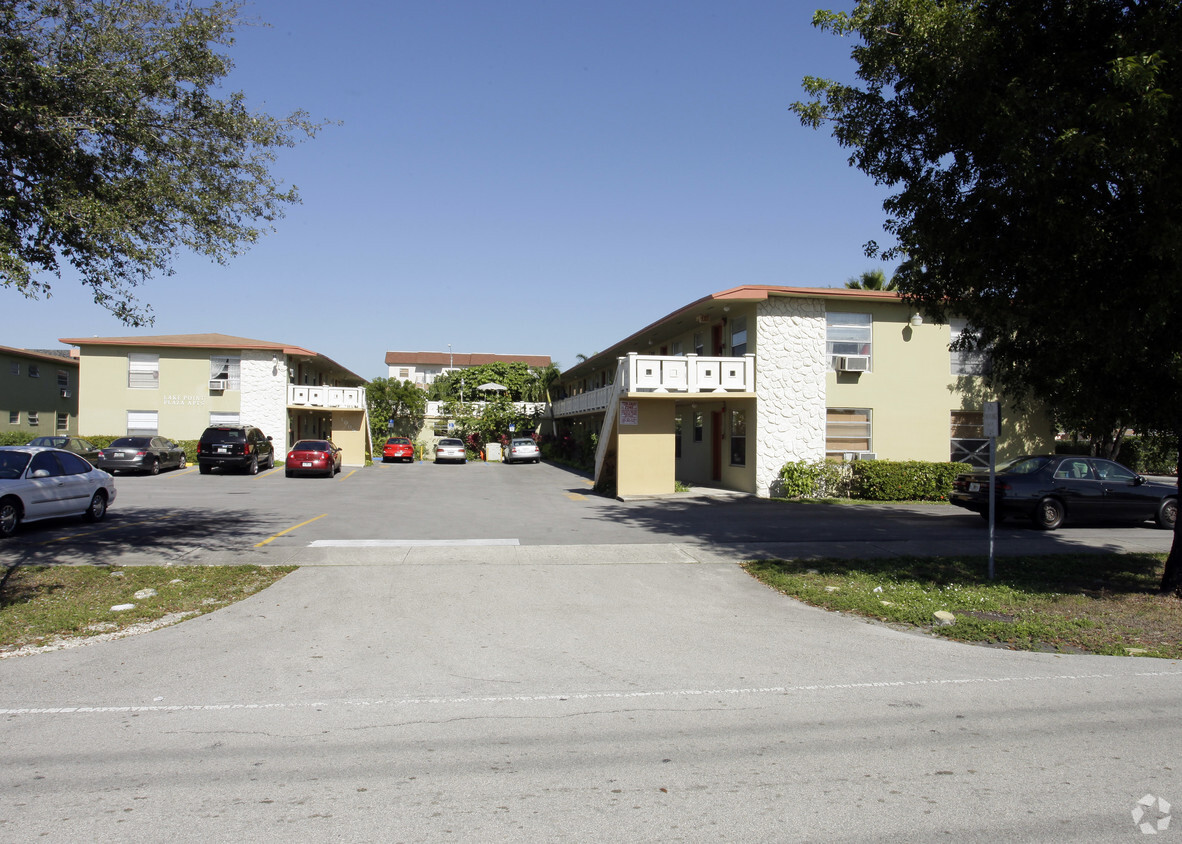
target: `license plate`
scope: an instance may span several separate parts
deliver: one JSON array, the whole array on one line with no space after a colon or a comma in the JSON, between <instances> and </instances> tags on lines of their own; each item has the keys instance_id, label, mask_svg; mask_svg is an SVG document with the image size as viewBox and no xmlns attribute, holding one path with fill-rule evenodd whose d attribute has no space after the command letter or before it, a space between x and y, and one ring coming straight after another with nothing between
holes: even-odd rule
<instances>
[{"instance_id":1,"label":"license plate","mask_svg":"<svg viewBox=\"0 0 1182 844\"><path fill-rule=\"evenodd\" d=\"M313 464L310 462L302 462L302 467L307 468L311 468Z\"/></svg>"},{"instance_id":2,"label":"license plate","mask_svg":"<svg viewBox=\"0 0 1182 844\"><path fill-rule=\"evenodd\" d=\"M981 490L981 483L969 483L969 492L977 492Z\"/></svg>"},{"instance_id":3,"label":"license plate","mask_svg":"<svg viewBox=\"0 0 1182 844\"><path fill-rule=\"evenodd\" d=\"M112 454L112 458L117 459L122 459L125 455L121 452L115 452Z\"/></svg>"},{"instance_id":4,"label":"license plate","mask_svg":"<svg viewBox=\"0 0 1182 844\"><path fill-rule=\"evenodd\" d=\"M229 447L218 447L216 450L217 453L222 454L229 454L230 452Z\"/></svg>"}]
</instances>

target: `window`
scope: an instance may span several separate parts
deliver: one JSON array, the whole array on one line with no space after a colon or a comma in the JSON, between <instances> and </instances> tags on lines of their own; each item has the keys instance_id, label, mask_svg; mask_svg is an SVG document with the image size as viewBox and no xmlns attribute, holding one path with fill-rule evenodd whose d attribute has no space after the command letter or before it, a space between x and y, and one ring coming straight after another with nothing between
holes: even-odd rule
<instances>
[{"instance_id":1,"label":"window","mask_svg":"<svg viewBox=\"0 0 1182 844\"><path fill-rule=\"evenodd\" d=\"M730 321L731 333L731 356L739 357L746 354L747 346L747 321L745 316L740 317L736 317Z\"/></svg>"},{"instance_id":2,"label":"window","mask_svg":"<svg viewBox=\"0 0 1182 844\"><path fill-rule=\"evenodd\" d=\"M866 452L871 451L871 410L858 408L828 408L826 412L826 456L843 457L847 453Z\"/></svg>"},{"instance_id":3,"label":"window","mask_svg":"<svg viewBox=\"0 0 1182 844\"><path fill-rule=\"evenodd\" d=\"M693 417L693 441L699 443L703 441L703 413L695 411Z\"/></svg>"},{"instance_id":4,"label":"window","mask_svg":"<svg viewBox=\"0 0 1182 844\"><path fill-rule=\"evenodd\" d=\"M127 411L127 435L132 436L149 436L158 434L158 411Z\"/></svg>"},{"instance_id":5,"label":"window","mask_svg":"<svg viewBox=\"0 0 1182 844\"><path fill-rule=\"evenodd\" d=\"M210 412L209 423L210 427L232 426L236 426L240 425L240 414L236 412Z\"/></svg>"},{"instance_id":6,"label":"window","mask_svg":"<svg viewBox=\"0 0 1182 844\"><path fill-rule=\"evenodd\" d=\"M436 437L448 437L452 432L452 425L445 419L436 419L433 423L433 435Z\"/></svg>"},{"instance_id":7,"label":"window","mask_svg":"<svg viewBox=\"0 0 1182 844\"><path fill-rule=\"evenodd\" d=\"M39 413L36 411L27 411L27 422L30 427L35 427L39 425Z\"/></svg>"},{"instance_id":8,"label":"window","mask_svg":"<svg viewBox=\"0 0 1182 844\"><path fill-rule=\"evenodd\" d=\"M27 369L28 373L28 377L33 378L39 378L40 376L39 365L30 363Z\"/></svg>"},{"instance_id":9,"label":"window","mask_svg":"<svg viewBox=\"0 0 1182 844\"><path fill-rule=\"evenodd\" d=\"M675 418L675 458L680 458L682 455L682 416L678 414Z\"/></svg>"},{"instance_id":10,"label":"window","mask_svg":"<svg viewBox=\"0 0 1182 844\"><path fill-rule=\"evenodd\" d=\"M10 364L10 373L13 375L20 376L20 363L16 361L12 361Z\"/></svg>"},{"instance_id":11,"label":"window","mask_svg":"<svg viewBox=\"0 0 1182 844\"><path fill-rule=\"evenodd\" d=\"M829 312L826 316L826 353L829 359L830 369L838 370L838 358L857 356L871 357L872 349L872 316L868 314Z\"/></svg>"},{"instance_id":12,"label":"window","mask_svg":"<svg viewBox=\"0 0 1182 844\"><path fill-rule=\"evenodd\" d=\"M989 373L989 357L987 351L975 348L959 350L954 348L950 348L950 370L953 375L980 375ZM959 318L950 319L951 339L950 346L954 346L962 336L971 337L973 333L967 330L967 321Z\"/></svg>"},{"instance_id":13,"label":"window","mask_svg":"<svg viewBox=\"0 0 1182 844\"><path fill-rule=\"evenodd\" d=\"M229 390L240 390L240 358L234 357L211 356L210 363L210 380L220 380L225 382L224 389Z\"/></svg>"},{"instance_id":14,"label":"window","mask_svg":"<svg viewBox=\"0 0 1182 844\"><path fill-rule=\"evenodd\" d=\"M128 382L128 387L135 389L156 389L159 385L159 355L155 353L129 353L128 358L129 371Z\"/></svg>"},{"instance_id":15,"label":"window","mask_svg":"<svg viewBox=\"0 0 1182 844\"><path fill-rule=\"evenodd\" d=\"M404 380L410 380L410 368L399 368L399 379Z\"/></svg>"},{"instance_id":16,"label":"window","mask_svg":"<svg viewBox=\"0 0 1182 844\"><path fill-rule=\"evenodd\" d=\"M694 333L693 338L693 342L694 354L699 355L699 356L704 354L704 333L700 331Z\"/></svg>"},{"instance_id":17,"label":"window","mask_svg":"<svg viewBox=\"0 0 1182 844\"><path fill-rule=\"evenodd\" d=\"M9 411L9 425L20 425L20 411Z\"/></svg>"},{"instance_id":18,"label":"window","mask_svg":"<svg viewBox=\"0 0 1182 844\"><path fill-rule=\"evenodd\" d=\"M989 439L984 436L984 411L961 411L951 411L950 452L950 461L966 463L973 466L985 468L989 467Z\"/></svg>"},{"instance_id":19,"label":"window","mask_svg":"<svg viewBox=\"0 0 1182 844\"><path fill-rule=\"evenodd\" d=\"M683 345L681 341L675 341L671 343L671 355L676 356L681 356L684 354L683 349Z\"/></svg>"},{"instance_id":20,"label":"window","mask_svg":"<svg viewBox=\"0 0 1182 844\"><path fill-rule=\"evenodd\" d=\"M45 472L44 476L55 477L61 476L65 473L56 453L54 452L40 452L33 455L29 468L29 473L31 477L38 472Z\"/></svg>"},{"instance_id":21,"label":"window","mask_svg":"<svg viewBox=\"0 0 1182 844\"><path fill-rule=\"evenodd\" d=\"M745 466L746 444L746 431L745 410L731 410L731 465L740 466Z\"/></svg>"},{"instance_id":22,"label":"window","mask_svg":"<svg viewBox=\"0 0 1182 844\"><path fill-rule=\"evenodd\" d=\"M68 431L69 425L69 414L65 412L58 412L56 415L56 431L61 432Z\"/></svg>"},{"instance_id":23,"label":"window","mask_svg":"<svg viewBox=\"0 0 1182 844\"><path fill-rule=\"evenodd\" d=\"M68 372L61 370L57 370L57 384L59 388L64 390L69 388L69 376Z\"/></svg>"}]
</instances>

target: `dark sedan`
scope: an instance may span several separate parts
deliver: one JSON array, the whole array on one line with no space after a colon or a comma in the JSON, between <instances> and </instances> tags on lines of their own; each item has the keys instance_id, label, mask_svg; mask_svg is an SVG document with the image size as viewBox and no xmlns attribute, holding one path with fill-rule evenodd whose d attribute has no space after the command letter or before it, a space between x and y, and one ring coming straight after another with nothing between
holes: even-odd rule
<instances>
[{"instance_id":1,"label":"dark sedan","mask_svg":"<svg viewBox=\"0 0 1182 844\"><path fill-rule=\"evenodd\" d=\"M100 451L96 465L101 469L113 474L119 471L137 472L155 475L162 469L169 468L184 469L187 465L187 455L183 448L169 439L157 436L131 436L116 439L107 447Z\"/></svg>"},{"instance_id":2,"label":"dark sedan","mask_svg":"<svg viewBox=\"0 0 1182 844\"><path fill-rule=\"evenodd\" d=\"M93 464L97 461L100 449L87 440L71 436L43 436L32 439L27 445L38 447L50 447L70 451L83 457Z\"/></svg>"},{"instance_id":3,"label":"dark sedan","mask_svg":"<svg viewBox=\"0 0 1182 844\"><path fill-rule=\"evenodd\" d=\"M1105 459L1074 455L1036 455L1020 457L996 469L995 517L999 520L1007 516L1030 517L1039 528L1053 530L1068 520L1075 522L1155 521L1162 529L1173 529L1176 521L1178 485L1150 481L1122 465ZM960 475L954 482L949 502L988 517L990 480L988 471L979 470Z\"/></svg>"}]
</instances>

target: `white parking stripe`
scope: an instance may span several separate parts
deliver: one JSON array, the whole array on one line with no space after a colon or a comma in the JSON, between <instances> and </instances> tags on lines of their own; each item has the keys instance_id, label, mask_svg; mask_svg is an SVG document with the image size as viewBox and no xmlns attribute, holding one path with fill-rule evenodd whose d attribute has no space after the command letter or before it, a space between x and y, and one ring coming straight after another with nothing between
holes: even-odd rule
<instances>
[{"instance_id":1,"label":"white parking stripe","mask_svg":"<svg viewBox=\"0 0 1182 844\"><path fill-rule=\"evenodd\" d=\"M362 539L318 540L309 543L308 547L460 547L483 546L519 546L519 539L460 539L436 540Z\"/></svg>"}]
</instances>

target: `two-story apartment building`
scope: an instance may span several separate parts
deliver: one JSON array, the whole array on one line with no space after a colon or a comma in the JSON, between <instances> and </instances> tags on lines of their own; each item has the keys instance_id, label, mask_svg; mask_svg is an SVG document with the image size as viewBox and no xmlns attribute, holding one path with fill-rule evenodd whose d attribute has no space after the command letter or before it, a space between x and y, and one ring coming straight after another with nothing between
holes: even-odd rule
<instances>
[{"instance_id":1,"label":"two-story apartment building","mask_svg":"<svg viewBox=\"0 0 1182 844\"><path fill-rule=\"evenodd\" d=\"M423 387L430 385L435 379L446 373L492 363L523 363L530 367L548 367L551 362L551 357L540 355L514 355L483 353L420 352L388 351L385 356L385 362L388 368L388 378L400 381L409 381Z\"/></svg>"},{"instance_id":2,"label":"two-story apartment building","mask_svg":"<svg viewBox=\"0 0 1182 844\"><path fill-rule=\"evenodd\" d=\"M61 353L39 350L29 350L0 346L0 431L50 435L77 434L78 399L77 395L79 364L64 348Z\"/></svg>"},{"instance_id":3,"label":"two-story apartment building","mask_svg":"<svg viewBox=\"0 0 1182 844\"><path fill-rule=\"evenodd\" d=\"M675 480L770 495L782 466L789 461L827 459L988 460L982 406L989 399L980 377L987 360L980 352L953 352L949 347L964 324L935 325L905 304L895 292L823 288L744 286L709 295L666 316L562 374L552 411L553 423L599 431L596 477L614 473L618 495L672 493ZM998 442L998 457L1053 448L1053 427L1037 408L1003 408L1003 430Z\"/></svg>"},{"instance_id":4,"label":"two-story apartment building","mask_svg":"<svg viewBox=\"0 0 1182 844\"><path fill-rule=\"evenodd\" d=\"M255 425L274 440L277 461L297 439L330 437L343 451L344 462L360 466L371 452L363 378L325 356L300 346L218 334L193 334L132 337L61 338L80 350L78 427L89 434L158 434L177 440L198 438L207 425Z\"/></svg>"}]
</instances>

